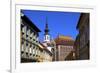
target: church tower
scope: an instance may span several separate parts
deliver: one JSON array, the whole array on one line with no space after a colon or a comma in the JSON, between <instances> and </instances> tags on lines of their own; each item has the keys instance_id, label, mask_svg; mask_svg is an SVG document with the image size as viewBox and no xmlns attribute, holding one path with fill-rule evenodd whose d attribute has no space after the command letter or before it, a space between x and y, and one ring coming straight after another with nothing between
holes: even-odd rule
<instances>
[{"instance_id":1,"label":"church tower","mask_svg":"<svg viewBox=\"0 0 100 73\"><path fill-rule=\"evenodd\" d=\"M45 32L44 37L44 43L43 41L44 46L46 46L48 50L52 53L52 48L54 48L54 44L52 40L51 39L49 32L48 24L47 21L47 17L46 19L46 23L44 31Z\"/></svg>"},{"instance_id":2,"label":"church tower","mask_svg":"<svg viewBox=\"0 0 100 73\"><path fill-rule=\"evenodd\" d=\"M44 38L44 42L45 42L49 43L50 41L49 28L48 29L47 17L46 19L46 23L44 33L45 31Z\"/></svg>"}]
</instances>

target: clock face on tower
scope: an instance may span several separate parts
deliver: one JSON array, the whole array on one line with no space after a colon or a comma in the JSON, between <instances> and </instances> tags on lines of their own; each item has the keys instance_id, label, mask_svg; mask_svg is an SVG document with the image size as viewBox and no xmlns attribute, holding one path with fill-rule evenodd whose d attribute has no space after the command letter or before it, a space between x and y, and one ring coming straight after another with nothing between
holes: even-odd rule
<instances>
[{"instance_id":1,"label":"clock face on tower","mask_svg":"<svg viewBox=\"0 0 100 73\"><path fill-rule=\"evenodd\" d=\"M50 40L50 35L45 35L44 37L44 41L49 42Z\"/></svg>"}]
</instances>

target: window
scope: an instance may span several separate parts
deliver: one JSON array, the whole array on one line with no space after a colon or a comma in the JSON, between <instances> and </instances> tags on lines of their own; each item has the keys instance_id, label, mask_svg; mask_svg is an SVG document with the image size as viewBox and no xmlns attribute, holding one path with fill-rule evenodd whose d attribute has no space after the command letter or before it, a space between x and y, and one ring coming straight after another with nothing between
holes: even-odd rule
<instances>
[{"instance_id":1,"label":"window","mask_svg":"<svg viewBox=\"0 0 100 73\"><path fill-rule=\"evenodd\" d=\"M26 51L28 54L28 46L26 46Z\"/></svg>"},{"instance_id":2,"label":"window","mask_svg":"<svg viewBox=\"0 0 100 73\"><path fill-rule=\"evenodd\" d=\"M30 35L30 30L28 26L27 29L26 34L29 35Z\"/></svg>"},{"instance_id":3,"label":"window","mask_svg":"<svg viewBox=\"0 0 100 73\"><path fill-rule=\"evenodd\" d=\"M35 42L35 39L33 39L33 42Z\"/></svg>"},{"instance_id":4,"label":"window","mask_svg":"<svg viewBox=\"0 0 100 73\"><path fill-rule=\"evenodd\" d=\"M37 50L35 50L35 54L37 55Z\"/></svg>"},{"instance_id":5,"label":"window","mask_svg":"<svg viewBox=\"0 0 100 73\"><path fill-rule=\"evenodd\" d=\"M28 46L28 42L26 42L26 46Z\"/></svg>"},{"instance_id":6,"label":"window","mask_svg":"<svg viewBox=\"0 0 100 73\"><path fill-rule=\"evenodd\" d=\"M34 31L33 33L33 39L37 38L36 37L36 35Z\"/></svg>"},{"instance_id":7,"label":"window","mask_svg":"<svg viewBox=\"0 0 100 73\"><path fill-rule=\"evenodd\" d=\"M22 44L21 51L24 51L24 44Z\"/></svg>"},{"instance_id":8,"label":"window","mask_svg":"<svg viewBox=\"0 0 100 73\"><path fill-rule=\"evenodd\" d=\"M33 44L33 54L35 54L35 46Z\"/></svg>"},{"instance_id":9,"label":"window","mask_svg":"<svg viewBox=\"0 0 100 73\"><path fill-rule=\"evenodd\" d=\"M32 53L32 48L30 46L29 51L29 53Z\"/></svg>"},{"instance_id":10,"label":"window","mask_svg":"<svg viewBox=\"0 0 100 73\"><path fill-rule=\"evenodd\" d=\"M24 51L24 41L22 41L21 46L21 51Z\"/></svg>"},{"instance_id":11,"label":"window","mask_svg":"<svg viewBox=\"0 0 100 73\"><path fill-rule=\"evenodd\" d=\"M29 49L28 44L28 43L26 43L26 52L28 52L28 47Z\"/></svg>"},{"instance_id":12,"label":"window","mask_svg":"<svg viewBox=\"0 0 100 73\"><path fill-rule=\"evenodd\" d=\"M32 31L30 31L30 39L32 39L33 35Z\"/></svg>"}]
</instances>

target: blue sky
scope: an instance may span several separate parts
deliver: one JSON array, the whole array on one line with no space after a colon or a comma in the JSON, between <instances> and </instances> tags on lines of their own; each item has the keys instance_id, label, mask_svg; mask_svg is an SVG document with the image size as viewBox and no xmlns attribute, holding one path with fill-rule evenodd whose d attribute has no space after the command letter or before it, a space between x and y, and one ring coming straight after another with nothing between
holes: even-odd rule
<instances>
[{"instance_id":1,"label":"blue sky","mask_svg":"<svg viewBox=\"0 0 100 73\"><path fill-rule=\"evenodd\" d=\"M71 36L74 40L75 39L77 34L78 34L78 31L76 30L76 26L78 22L80 15L80 13L78 12L62 12L48 11L43 11L29 10L23 10L22 12L37 26L41 31L39 34L39 38L42 42L44 38L44 32L46 21L46 17L47 19L47 21L50 32L49 31L51 38L55 39L53 38L55 38L59 35L58 34L67 36Z\"/></svg>"}]
</instances>

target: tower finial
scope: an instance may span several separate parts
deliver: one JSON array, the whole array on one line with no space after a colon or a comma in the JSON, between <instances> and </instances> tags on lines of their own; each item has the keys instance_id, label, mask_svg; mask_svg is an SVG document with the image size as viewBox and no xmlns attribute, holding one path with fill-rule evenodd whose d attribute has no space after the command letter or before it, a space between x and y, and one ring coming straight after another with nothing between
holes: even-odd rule
<instances>
[{"instance_id":1,"label":"tower finial","mask_svg":"<svg viewBox=\"0 0 100 73\"><path fill-rule=\"evenodd\" d=\"M48 26L47 20L47 16L46 18L46 22L44 32L45 32L44 36L45 34L44 39L45 42L50 42L50 38Z\"/></svg>"},{"instance_id":2,"label":"tower finial","mask_svg":"<svg viewBox=\"0 0 100 73\"><path fill-rule=\"evenodd\" d=\"M47 20L47 16L46 18L46 23L45 30L45 34L48 34L49 32Z\"/></svg>"}]
</instances>

